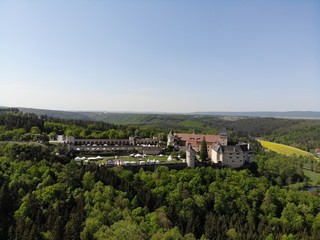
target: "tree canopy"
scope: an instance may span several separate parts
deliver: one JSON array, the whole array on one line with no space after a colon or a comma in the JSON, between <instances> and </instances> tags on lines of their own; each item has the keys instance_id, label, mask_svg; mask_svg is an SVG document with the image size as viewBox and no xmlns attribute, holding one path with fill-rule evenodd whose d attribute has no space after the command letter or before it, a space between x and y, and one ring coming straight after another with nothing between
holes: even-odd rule
<instances>
[{"instance_id":1,"label":"tree canopy","mask_svg":"<svg viewBox=\"0 0 320 240\"><path fill-rule=\"evenodd\" d=\"M201 142L200 151L200 158L202 162L206 161L208 157L208 150L206 141L205 137L204 137Z\"/></svg>"},{"instance_id":2,"label":"tree canopy","mask_svg":"<svg viewBox=\"0 0 320 240\"><path fill-rule=\"evenodd\" d=\"M117 137L138 134L149 136L161 131L157 129L144 129L133 126L110 125L105 123L55 119L44 116L40 117L30 114L23 114L12 109L9 112L0 111L0 138L7 141L0 143L0 239L181 239L320 239L320 197L317 190L309 192L298 188L292 188L292 184L307 182L304 168L319 172L320 164L312 158L293 156L289 157L270 152L265 152L254 139L236 131L230 132L233 139L248 141L255 153L255 163L248 165L246 169L237 170L226 168L200 167L193 169L186 168L180 171L159 165L154 172L142 170L135 172L119 167L108 167L91 164L84 165L74 162L72 152L62 146L51 147L43 137L55 133L73 134L84 137ZM203 146L203 154L208 152Z\"/></svg>"}]
</instances>

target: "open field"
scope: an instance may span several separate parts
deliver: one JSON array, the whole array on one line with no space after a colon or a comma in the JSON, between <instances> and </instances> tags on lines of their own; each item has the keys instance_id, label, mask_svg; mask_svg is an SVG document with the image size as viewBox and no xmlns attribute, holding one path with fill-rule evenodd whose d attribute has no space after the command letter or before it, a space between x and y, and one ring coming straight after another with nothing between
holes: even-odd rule
<instances>
[{"instance_id":1,"label":"open field","mask_svg":"<svg viewBox=\"0 0 320 240\"><path fill-rule=\"evenodd\" d=\"M300 149L285 145L267 141L261 140L257 140L263 147L268 149L277 153L284 154L290 156L290 155L305 156L313 157L315 156L311 153L304 151Z\"/></svg>"},{"instance_id":2,"label":"open field","mask_svg":"<svg viewBox=\"0 0 320 240\"><path fill-rule=\"evenodd\" d=\"M314 186L318 185L318 184L320 181L320 173L318 173L308 170L305 169L303 170L306 177L308 178L309 182L310 185Z\"/></svg>"},{"instance_id":3,"label":"open field","mask_svg":"<svg viewBox=\"0 0 320 240\"><path fill-rule=\"evenodd\" d=\"M305 176L307 177L308 181L308 185L311 186L318 186L320 182L320 173L318 173L308 170L304 169L303 171ZM303 182L296 182L298 183L291 184L290 187L292 189L299 189L303 188L305 183Z\"/></svg>"}]
</instances>

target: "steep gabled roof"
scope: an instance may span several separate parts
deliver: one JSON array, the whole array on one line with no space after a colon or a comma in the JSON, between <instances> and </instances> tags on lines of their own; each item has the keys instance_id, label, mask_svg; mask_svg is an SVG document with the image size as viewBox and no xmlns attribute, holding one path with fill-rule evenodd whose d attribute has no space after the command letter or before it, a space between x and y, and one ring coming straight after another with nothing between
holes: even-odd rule
<instances>
[{"instance_id":1,"label":"steep gabled roof","mask_svg":"<svg viewBox=\"0 0 320 240\"><path fill-rule=\"evenodd\" d=\"M235 144L224 146L223 146L219 144L213 144L213 148L212 149L216 152L220 152L233 153L250 152L250 151L247 144Z\"/></svg>"}]
</instances>

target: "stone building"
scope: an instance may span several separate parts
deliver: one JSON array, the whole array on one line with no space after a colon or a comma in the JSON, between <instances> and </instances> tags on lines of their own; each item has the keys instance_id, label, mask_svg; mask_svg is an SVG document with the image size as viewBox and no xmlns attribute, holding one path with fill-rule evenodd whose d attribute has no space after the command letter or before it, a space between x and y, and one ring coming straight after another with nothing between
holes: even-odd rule
<instances>
[{"instance_id":1,"label":"stone building","mask_svg":"<svg viewBox=\"0 0 320 240\"><path fill-rule=\"evenodd\" d=\"M193 157L195 160L195 154L200 151L202 139L204 138L207 144L208 154L209 157L213 163L221 164L225 166L229 166L233 168L237 168L240 167L246 163L250 163L253 162L253 154L248 143L238 143L228 142L228 136L225 129L218 135L211 135L197 134L173 133L171 130L168 136L168 140L167 145L182 149L186 149L187 163L190 167L194 168L194 161L192 161ZM189 163L188 160L188 155L189 157Z\"/></svg>"},{"instance_id":2,"label":"stone building","mask_svg":"<svg viewBox=\"0 0 320 240\"><path fill-rule=\"evenodd\" d=\"M228 166L233 168L237 168L240 167L246 163L250 163L253 162L253 154L248 143L229 143L225 146L218 144L213 144L211 158L213 163L219 163L223 165L224 166Z\"/></svg>"},{"instance_id":3,"label":"stone building","mask_svg":"<svg viewBox=\"0 0 320 240\"><path fill-rule=\"evenodd\" d=\"M74 139L74 143L76 146L87 145L97 145L104 146L102 145L111 146L138 146L142 145L151 146L156 146L158 145L158 141L157 137L149 138L148 138L129 137L128 139Z\"/></svg>"},{"instance_id":4,"label":"stone building","mask_svg":"<svg viewBox=\"0 0 320 240\"><path fill-rule=\"evenodd\" d=\"M55 135L53 139L50 139L50 142L64 143L73 144L75 140L75 139L72 135L68 136L67 136L63 134L64 135Z\"/></svg>"},{"instance_id":5,"label":"stone building","mask_svg":"<svg viewBox=\"0 0 320 240\"><path fill-rule=\"evenodd\" d=\"M216 144L227 145L228 137L226 132L224 131L217 135L196 134L194 133L190 134L184 133L173 133L171 130L168 136L167 146L173 146L176 148L181 148L186 147L189 145L191 145L194 151L199 152L201 147L201 143L203 139L204 138L206 142L208 151L208 156L211 157L211 155L212 151L211 151L213 144L218 143Z\"/></svg>"}]
</instances>

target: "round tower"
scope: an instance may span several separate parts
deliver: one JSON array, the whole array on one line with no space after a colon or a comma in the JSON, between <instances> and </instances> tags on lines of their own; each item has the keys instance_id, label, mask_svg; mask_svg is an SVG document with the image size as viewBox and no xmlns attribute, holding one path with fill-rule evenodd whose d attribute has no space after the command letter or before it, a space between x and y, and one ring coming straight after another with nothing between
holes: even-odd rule
<instances>
[{"instance_id":1,"label":"round tower","mask_svg":"<svg viewBox=\"0 0 320 240\"><path fill-rule=\"evenodd\" d=\"M174 134L172 130L171 130L168 135L167 138L167 146L174 146Z\"/></svg>"},{"instance_id":2,"label":"round tower","mask_svg":"<svg viewBox=\"0 0 320 240\"><path fill-rule=\"evenodd\" d=\"M191 168L192 169L196 168L195 167L195 152L192 147L191 145L188 145L186 152L186 160L187 166Z\"/></svg>"}]
</instances>

